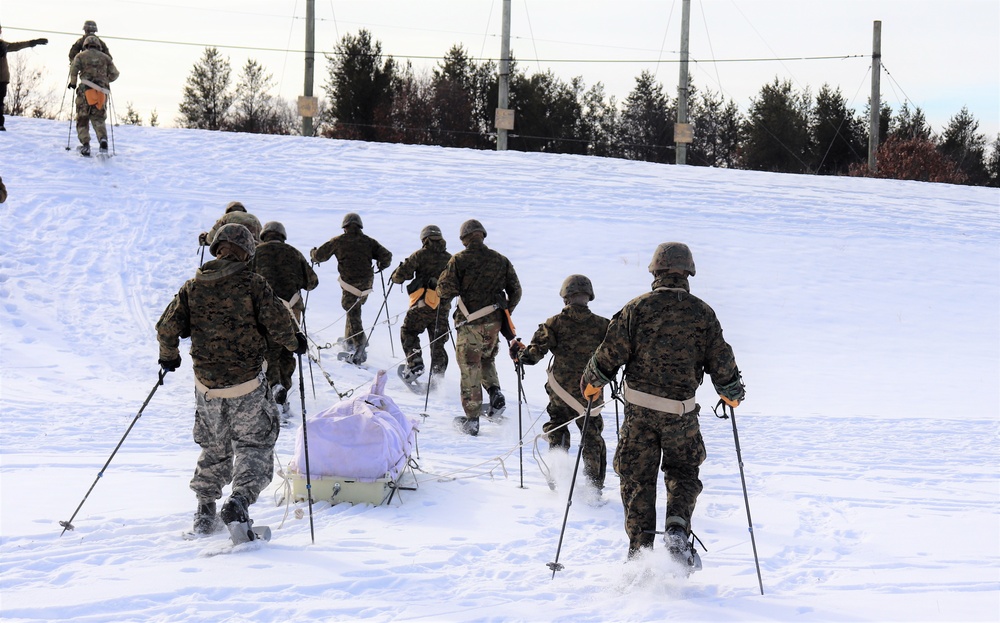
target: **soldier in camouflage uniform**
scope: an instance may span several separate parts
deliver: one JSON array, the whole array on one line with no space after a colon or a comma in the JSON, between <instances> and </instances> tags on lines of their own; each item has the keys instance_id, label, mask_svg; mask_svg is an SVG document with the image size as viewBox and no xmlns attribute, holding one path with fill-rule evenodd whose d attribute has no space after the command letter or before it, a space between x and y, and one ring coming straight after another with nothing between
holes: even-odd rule
<instances>
[{"instance_id":1,"label":"soldier in camouflage uniform","mask_svg":"<svg viewBox=\"0 0 1000 623\"><path fill-rule=\"evenodd\" d=\"M292 314L299 327L305 308L301 293L302 289L310 291L318 286L318 277L304 256L294 247L286 243L287 235L282 223L273 221L265 224L262 230L260 242L250 263L250 268L265 278L277 297L282 301ZM283 411L288 412L287 392L293 387L292 379L296 366L296 360L292 353L277 343L269 342L267 357L267 379L276 403L282 406Z\"/></svg>"},{"instance_id":2,"label":"soldier in camouflage uniform","mask_svg":"<svg viewBox=\"0 0 1000 623\"><path fill-rule=\"evenodd\" d=\"M248 269L246 262L254 255L255 243L249 231L239 224L227 224L219 230L210 250L218 258L206 263L179 291L156 324L160 365L169 372L180 366L179 339L190 336L195 380L196 409L193 436L201 451L190 486L199 499L193 531L202 535L216 530L215 509L225 484L232 483L232 494L221 509L220 517L225 524L248 521L248 508L273 478L273 451L280 427L278 410L271 398L262 368L268 339L296 352L305 352L305 338L296 333L291 315L276 297L265 279Z\"/></svg>"},{"instance_id":3,"label":"soldier in camouflage uniform","mask_svg":"<svg viewBox=\"0 0 1000 623\"><path fill-rule=\"evenodd\" d=\"M0 38L0 131L5 131L4 104L10 79L9 62L8 64L7 54L38 45L44 45L48 43L48 39L42 38L19 42L8 42ZM2 28L0 28L0 35L2 35Z\"/></svg>"},{"instance_id":4,"label":"soldier in camouflage uniform","mask_svg":"<svg viewBox=\"0 0 1000 623\"><path fill-rule=\"evenodd\" d=\"M687 245L674 242L659 245L649 268L654 277L651 291L630 301L612 318L606 337L586 367L581 382L585 396L598 395L600 387L611 382L620 367L624 366L623 394L626 403L614 467L620 477L630 558L645 548L652 548L655 532L657 469L663 469L667 492L666 525L668 550L676 560L694 566L694 556L689 539L691 519L702 486L698 469L707 456L698 422L700 406L695 403L695 393L706 371L711 375L716 391L734 407L744 396L743 383L730 345L724 340L721 326L711 306L690 294L688 278L696 273L693 258Z\"/></svg>"},{"instance_id":5,"label":"soldier in camouflage uniform","mask_svg":"<svg viewBox=\"0 0 1000 623\"><path fill-rule=\"evenodd\" d=\"M437 278L443 271L452 255L446 249L446 242L439 227L428 224L421 232L422 248L413 253L397 267L389 279L394 283L400 284L412 280L407 290L410 295L410 305L401 327L400 336L403 352L408 356L400 375L408 382L415 380L424 372L424 366L420 345L420 335L425 331L429 333L431 356L431 376L437 376L444 373L448 364L448 356L445 350L446 337L449 332L448 317L450 302L439 299L436 292Z\"/></svg>"},{"instance_id":6,"label":"soldier in camouflage uniform","mask_svg":"<svg viewBox=\"0 0 1000 623\"><path fill-rule=\"evenodd\" d=\"M68 88L77 90L76 103L76 125L79 140L81 144L80 151L82 155L90 155L90 138L89 125L93 125L102 151L107 151L107 130L105 124L107 113L107 102L111 83L119 77L119 73L110 56L101 51L101 42L96 36L90 35L84 41L84 50L75 56L70 67L70 82Z\"/></svg>"},{"instance_id":7,"label":"soldier in camouflage uniform","mask_svg":"<svg viewBox=\"0 0 1000 623\"><path fill-rule=\"evenodd\" d=\"M594 299L593 285L585 275L571 275L565 279L559 292L565 306L559 314L551 317L538 327L527 347L517 340L510 347L511 357L525 365L535 365L550 351L552 355L545 388L549 398L547 409L549 420L542 427L547 436L551 449L559 448L567 452L572 441L568 424L575 419L577 427L582 430L587 401L582 395L580 379L585 367L604 338L610 321L592 312L587 304ZM582 444L584 472L591 485L599 492L603 489L606 471L606 445L602 436L603 420L600 414L603 397L596 399Z\"/></svg>"},{"instance_id":8,"label":"soldier in camouflage uniform","mask_svg":"<svg viewBox=\"0 0 1000 623\"><path fill-rule=\"evenodd\" d=\"M89 36L94 36L98 41L100 46L100 50L109 57L111 57L108 47L96 34L98 30L95 20L86 20L83 27L84 33L71 47L69 53L69 60L71 63L84 48L84 43Z\"/></svg>"},{"instance_id":9,"label":"soldier in camouflage uniform","mask_svg":"<svg viewBox=\"0 0 1000 623\"><path fill-rule=\"evenodd\" d=\"M351 353L350 362L360 365L367 359L366 347L367 341L362 322L362 306L371 292L374 278L371 261L376 261L379 273L391 264L392 254L374 239L362 233L363 225L360 215L349 212L342 221L344 233L331 239L319 247L311 249L310 256L318 265L336 256L339 275L339 282L343 289L342 306L346 313L344 345L347 351Z\"/></svg>"},{"instance_id":10,"label":"soldier in camouflage uniform","mask_svg":"<svg viewBox=\"0 0 1000 623\"><path fill-rule=\"evenodd\" d=\"M505 407L505 399L502 393L495 365L502 323L506 322L505 310L512 312L521 299L522 290L513 266L507 258L485 246L486 229L478 220L470 219L462 224L459 237L466 248L453 256L438 279L437 294L444 302L460 296L454 316L456 331L456 356L461 374L461 397L465 417L456 418L456 425L466 433L474 436L478 434L483 400L482 388L486 388L490 399L488 417L499 416Z\"/></svg>"},{"instance_id":11,"label":"soldier in camouflage uniform","mask_svg":"<svg viewBox=\"0 0 1000 623\"><path fill-rule=\"evenodd\" d=\"M209 232L202 232L199 236L199 244L203 246L207 246L211 244L217 231L224 225L230 223L235 223L243 225L250 231L254 238L255 242L259 242L262 228L259 219L255 216L247 212L245 207L240 201L231 201L227 205L223 216L219 218Z\"/></svg>"}]
</instances>

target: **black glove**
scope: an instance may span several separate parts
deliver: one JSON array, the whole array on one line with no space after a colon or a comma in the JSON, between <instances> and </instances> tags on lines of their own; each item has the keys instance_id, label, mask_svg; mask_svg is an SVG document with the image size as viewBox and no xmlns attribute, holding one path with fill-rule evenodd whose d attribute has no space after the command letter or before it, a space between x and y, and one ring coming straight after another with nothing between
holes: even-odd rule
<instances>
[{"instance_id":1,"label":"black glove","mask_svg":"<svg viewBox=\"0 0 1000 623\"><path fill-rule=\"evenodd\" d=\"M181 364L181 358L179 354L176 358L167 360L168 359L159 359L158 362L162 369L167 372L172 372L176 370Z\"/></svg>"},{"instance_id":2,"label":"black glove","mask_svg":"<svg viewBox=\"0 0 1000 623\"><path fill-rule=\"evenodd\" d=\"M78 87L76 86L78 85L70 83L67 88L70 90L74 90Z\"/></svg>"},{"instance_id":3,"label":"black glove","mask_svg":"<svg viewBox=\"0 0 1000 623\"><path fill-rule=\"evenodd\" d=\"M44 45L48 43L48 39L46 38L38 38L40 39L35 39L31 41L32 47L39 45Z\"/></svg>"},{"instance_id":4,"label":"black glove","mask_svg":"<svg viewBox=\"0 0 1000 623\"><path fill-rule=\"evenodd\" d=\"M302 332L296 332L297 347L293 352L297 355L302 355L307 353L308 348L308 344L307 340L305 336Z\"/></svg>"},{"instance_id":5,"label":"black glove","mask_svg":"<svg viewBox=\"0 0 1000 623\"><path fill-rule=\"evenodd\" d=\"M198 242L199 240L199 245L204 246L209 246L208 236L208 232L203 232L199 234Z\"/></svg>"},{"instance_id":6,"label":"black glove","mask_svg":"<svg viewBox=\"0 0 1000 623\"><path fill-rule=\"evenodd\" d=\"M521 353L527 347L519 340L515 340L511 342L509 350L509 354L512 360L518 361Z\"/></svg>"}]
</instances>

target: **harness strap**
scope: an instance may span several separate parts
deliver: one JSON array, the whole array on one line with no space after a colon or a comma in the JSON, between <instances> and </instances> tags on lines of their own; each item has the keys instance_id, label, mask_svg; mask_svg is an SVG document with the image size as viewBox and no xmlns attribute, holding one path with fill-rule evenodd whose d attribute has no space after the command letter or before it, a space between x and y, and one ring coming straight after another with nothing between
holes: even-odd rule
<instances>
[{"instance_id":1,"label":"harness strap","mask_svg":"<svg viewBox=\"0 0 1000 623\"><path fill-rule=\"evenodd\" d=\"M550 368L547 372L548 384L552 391L570 407L580 415L586 414L586 407L582 404L557 382ZM598 416L603 408L604 403L592 406L591 411L591 416Z\"/></svg>"},{"instance_id":2,"label":"harness strap","mask_svg":"<svg viewBox=\"0 0 1000 623\"><path fill-rule=\"evenodd\" d=\"M628 386L627 381L623 381L623 397L628 403L658 411L675 415L682 415L693 410L697 404L694 397L683 401L679 401L643 392L633 389Z\"/></svg>"},{"instance_id":3,"label":"harness strap","mask_svg":"<svg viewBox=\"0 0 1000 623\"><path fill-rule=\"evenodd\" d=\"M374 291L372 287L368 289L363 291L344 281L342 278L338 277L338 282L344 290L355 296L359 298L363 298Z\"/></svg>"},{"instance_id":4,"label":"harness strap","mask_svg":"<svg viewBox=\"0 0 1000 623\"><path fill-rule=\"evenodd\" d=\"M470 313L460 297L456 299L458 307L466 319L463 324L472 322L488 315L498 309L499 309L499 305L495 303L482 308L474 312Z\"/></svg>"},{"instance_id":5,"label":"harness strap","mask_svg":"<svg viewBox=\"0 0 1000 623\"><path fill-rule=\"evenodd\" d=\"M110 89L101 86L91 81L81 77L79 82L93 89L100 91L106 95L110 95Z\"/></svg>"},{"instance_id":6,"label":"harness strap","mask_svg":"<svg viewBox=\"0 0 1000 623\"><path fill-rule=\"evenodd\" d=\"M197 391L203 395L206 400L210 400L214 398L236 398L244 396L256 390L265 379L266 362L265 362L260 373L255 378L240 384L228 387L218 388L209 388L205 385L195 376L195 386Z\"/></svg>"}]
</instances>

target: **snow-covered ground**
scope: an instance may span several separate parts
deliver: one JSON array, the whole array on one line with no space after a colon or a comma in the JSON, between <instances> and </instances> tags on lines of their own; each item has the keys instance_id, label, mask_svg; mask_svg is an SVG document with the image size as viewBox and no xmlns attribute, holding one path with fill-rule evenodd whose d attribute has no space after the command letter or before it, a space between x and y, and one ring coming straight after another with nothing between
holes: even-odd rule
<instances>
[{"instance_id":1,"label":"snow-covered ground","mask_svg":"<svg viewBox=\"0 0 1000 623\"><path fill-rule=\"evenodd\" d=\"M117 156L105 162L65 151L66 124L10 117L0 137L0 173L10 192L0 223L0 616L5 621L651 621L655 620L996 621L1000 613L1000 196L998 190L906 182L725 171L569 156L491 152L130 127L114 128ZM731 424L711 416L711 384L699 391L708 456L694 528L706 545L704 570L682 581L664 569L663 552L628 566L617 477L610 469L604 507L587 506L577 484L555 580L546 564L555 558L577 441L567 457L543 455L556 472L558 491L550 491L531 450L545 416L544 365L529 368L520 407L513 368L502 355L498 360L511 418L471 439L452 430L451 419L460 414L457 367L450 366L442 390L431 394L419 437L419 489L380 507L315 504L315 545L307 520L274 503L283 483L278 477L251 512L275 534L262 549L208 557L227 537L184 542L196 501L187 486L195 461L191 357L158 390L64 536L59 526L75 510L158 379L154 322L199 262L197 234L211 226L229 200L240 200L264 222L279 219L302 252L336 235L344 212L360 212L367 232L394 252L394 265L419 247L418 231L430 222L442 227L454 253L459 223L477 217L490 232L485 242L513 260L526 294L514 317L523 339L561 307L558 286L571 272L590 275L597 292L592 309L608 317L650 285L647 263L656 244L674 239L690 244L699 270L691 289L715 307L743 372L749 395L736 414L765 595L759 595ZM331 342L343 331L335 266L320 266L320 288L310 295L308 325L316 342ZM392 371L401 359L397 333L407 298L397 287L387 297L393 325L374 328L369 364ZM346 366L324 351L323 365L340 391L368 385L374 373ZM306 411L313 414L337 402L336 392L315 367L315 399L306 376ZM414 418L424 411L424 402L390 373L389 395ZM277 443L282 464L291 460L295 429L287 429ZM615 411L604 413L609 456L616 447ZM365 306L366 327L374 321L381 293ZM527 442L518 453L518 411Z\"/></svg>"}]
</instances>

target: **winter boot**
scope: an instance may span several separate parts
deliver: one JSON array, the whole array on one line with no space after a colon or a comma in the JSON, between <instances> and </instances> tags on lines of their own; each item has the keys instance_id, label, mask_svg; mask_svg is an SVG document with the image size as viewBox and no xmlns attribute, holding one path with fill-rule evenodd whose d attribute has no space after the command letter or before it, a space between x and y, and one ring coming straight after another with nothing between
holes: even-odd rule
<instances>
[{"instance_id":1,"label":"winter boot","mask_svg":"<svg viewBox=\"0 0 1000 623\"><path fill-rule=\"evenodd\" d=\"M88 142L79 147L79 152L81 156L89 157L91 154L90 146Z\"/></svg>"},{"instance_id":2,"label":"winter boot","mask_svg":"<svg viewBox=\"0 0 1000 623\"><path fill-rule=\"evenodd\" d=\"M499 386L494 386L488 389L488 394L490 399L487 417L492 418L499 418L505 410L506 402Z\"/></svg>"},{"instance_id":3,"label":"winter boot","mask_svg":"<svg viewBox=\"0 0 1000 623\"><path fill-rule=\"evenodd\" d=\"M108 150L108 143L106 139L101 139L99 144L99 148L101 152L107 152Z\"/></svg>"},{"instance_id":4,"label":"winter boot","mask_svg":"<svg viewBox=\"0 0 1000 623\"><path fill-rule=\"evenodd\" d=\"M250 520L248 512L249 507L249 503L246 497L241 493L233 493L223 505L220 513L220 517L224 523L228 525L235 522L246 523Z\"/></svg>"},{"instance_id":5,"label":"winter boot","mask_svg":"<svg viewBox=\"0 0 1000 623\"><path fill-rule=\"evenodd\" d=\"M206 535L214 533L218 527L216 513L216 504L213 500L209 502L199 502L198 508L194 516L194 524L191 532L197 535Z\"/></svg>"},{"instance_id":6,"label":"winter boot","mask_svg":"<svg viewBox=\"0 0 1000 623\"><path fill-rule=\"evenodd\" d=\"M454 425L459 431L472 436L477 436L479 431L479 418L456 417L454 420Z\"/></svg>"},{"instance_id":7,"label":"winter boot","mask_svg":"<svg viewBox=\"0 0 1000 623\"><path fill-rule=\"evenodd\" d=\"M687 529L687 523L683 518L676 516L667 517L666 523L665 542L667 546L668 552L673 560L684 568L688 574L701 568L701 561L690 540Z\"/></svg>"},{"instance_id":8,"label":"winter boot","mask_svg":"<svg viewBox=\"0 0 1000 623\"><path fill-rule=\"evenodd\" d=\"M287 398L287 391L285 387L280 383L276 383L271 387L272 395L276 404L281 405L285 405Z\"/></svg>"}]
</instances>

